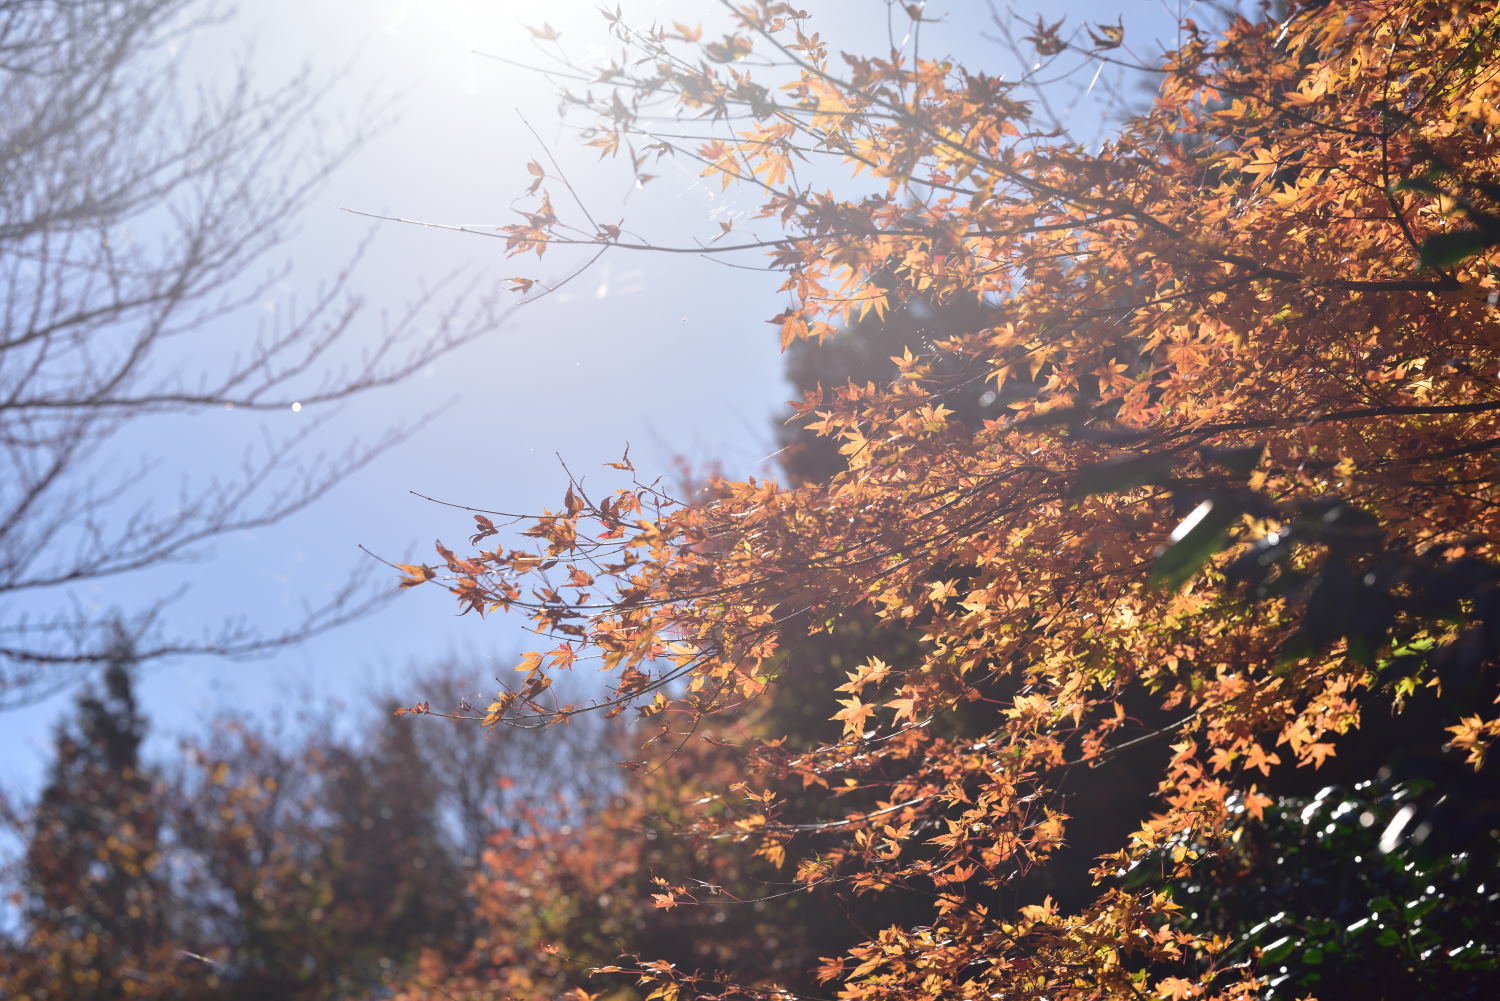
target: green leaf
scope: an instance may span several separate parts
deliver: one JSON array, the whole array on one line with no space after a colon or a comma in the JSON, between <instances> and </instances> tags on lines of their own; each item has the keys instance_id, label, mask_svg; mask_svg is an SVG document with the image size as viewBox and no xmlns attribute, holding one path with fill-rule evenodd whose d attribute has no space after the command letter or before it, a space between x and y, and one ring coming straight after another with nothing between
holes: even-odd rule
<instances>
[{"instance_id":1,"label":"green leaf","mask_svg":"<svg viewBox=\"0 0 1500 1001\"><path fill-rule=\"evenodd\" d=\"M1298 943L1290 936L1284 936L1266 946L1261 953L1261 961L1266 964L1272 964L1284 959L1291 955Z\"/></svg>"},{"instance_id":2,"label":"green leaf","mask_svg":"<svg viewBox=\"0 0 1500 1001\"><path fill-rule=\"evenodd\" d=\"M1450 232L1433 234L1423 241L1420 252L1420 266L1425 269L1433 269L1447 267L1479 254L1492 245L1493 241L1478 229L1466 229Z\"/></svg>"},{"instance_id":3,"label":"green leaf","mask_svg":"<svg viewBox=\"0 0 1500 1001\"><path fill-rule=\"evenodd\" d=\"M1264 444L1256 444L1251 446L1228 448L1206 448L1201 451L1204 459L1225 469L1240 479L1247 478L1259 462L1264 451Z\"/></svg>"},{"instance_id":4,"label":"green leaf","mask_svg":"<svg viewBox=\"0 0 1500 1001\"><path fill-rule=\"evenodd\" d=\"M1430 181L1422 178L1409 178L1398 183L1391 188L1393 192L1413 192L1435 197L1442 195L1441 190Z\"/></svg>"},{"instance_id":5,"label":"green leaf","mask_svg":"<svg viewBox=\"0 0 1500 1001\"><path fill-rule=\"evenodd\" d=\"M1221 497L1204 501L1187 516L1173 531L1168 545L1156 560L1150 578L1152 584L1175 590L1184 584L1214 555L1225 547L1228 530L1243 514L1243 504Z\"/></svg>"},{"instance_id":6,"label":"green leaf","mask_svg":"<svg viewBox=\"0 0 1500 1001\"><path fill-rule=\"evenodd\" d=\"M1075 496L1085 496L1093 494L1121 492L1159 481L1171 471L1171 456L1159 454L1141 454L1121 457L1077 470L1070 492Z\"/></svg>"}]
</instances>

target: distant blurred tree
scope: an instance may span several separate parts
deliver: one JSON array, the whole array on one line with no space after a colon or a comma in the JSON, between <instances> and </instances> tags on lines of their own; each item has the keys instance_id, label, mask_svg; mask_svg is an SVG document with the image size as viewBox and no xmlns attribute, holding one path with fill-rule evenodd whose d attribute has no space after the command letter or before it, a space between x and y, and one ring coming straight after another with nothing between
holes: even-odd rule
<instances>
[{"instance_id":1,"label":"distant blurred tree","mask_svg":"<svg viewBox=\"0 0 1500 1001\"><path fill-rule=\"evenodd\" d=\"M31 700L72 682L109 658L112 616L60 599L71 587L179 560L217 536L274 522L306 506L409 430L349 448L333 459L306 456L311 429L246 451L239 468L164 497L149 469L120 468L113 441L148 418L234 408L281 410L335 401L393 383L493 326L489 311L461 294L434 310L437 290L365 338L359 298L348 288L356 253L304 308L257 324L235 312L272 294L285 272L264 259L283 242L310 195L368 135L368 121L347 140L323 145L327 131L305 127L325 91L303 74L260 92L243 69L225 69L225 80L190 81L182 44L220 13L201 0L0 0L0 297L0 593L8 603L0 621L0 708ZM355 616L363 603L344 596L273 633L229 623L203 637L188 637L162 623L161 604L134 611L126 623L140 660L181 653L249 654L295 640Z\"/></svg>"},{"instance_id":2,"label":"distant blurred tree","mask_svg":"<svg viewBox=\"0 0 1500 1001\"><path fill-rule=\"evenodd\" d=\"M55 757L46 786L23 828L27 840L18 899L26 930L22 939L0 946L0 995L21 999L64 998L85 1001L151 996L151 985L169 981L181 988L211 972L184 966L185 955L172 947L166 877L162 865L163 835L159 781L139 759L147 724L136 703L132 685L133 656L128 638L119 634L99 688L80 695L74 720L58 730Z\"/></svg>"},{"instance_id":3,"label":"distant blurred tree","mask_svg":"<svg viewBox=\"0 0 1500 1001\"><path fill-rule=\"evenodd\" d=\"M184 741L177 760L144 765L140 749L148 728L131 686L128 637L124 637L99 689L83 693L72 724L58 732L56 760L45 792L31 805L0 800L0 819L24 845L19 863L6 881L20 926L0 936L0 999L119 999L328 1001L365 996L386 980L408 975L422 955L453 963L475 949L475 934L490 929L469 895L480 868L475 841L507 845L547 824L566 825L606 795L614 776L593 764L618 757L597 717L582 718L577 727L540 736L505 730L482 742L448 720L395 717L388 700L376 698L357 708L366 721L355 736L342 736L314 722L299 728L233 718ZM430 669L414 683L438 699L457 687L455 666ZM507 875L513 894L534 885L544 866ZM493 871L485 883L493 897L501 889Z\"/></svg>"},{"instance_id":4,"label":"distant blurred tree","mask_svg":"<svg viewBox=\"0 0 1500 1001\"><path fill-rule=\"evenodd\" d=\"M132 914L130 931L137 935L159 919L146 891L149 886L159 819L140 805L153 780L141 765L139 750L148 726L135 701L131 675L133 657L127 640L121 639L103 676L103 691L87 691L77 702L75 729L60 728L56 741L57 754L36 811L34 838L27 858L28 886L32 893L34 910L57 915L118 934L126 932L125 915ZM97 871L95 865L107 841L123 833L134 841L139 856L120 870Z\"/></svg>"},{"instance_id":5,"label":"distant blurred tree","mask_svg":"<svg viewBox=\"0 0 1500 1001\"><path fill-rule=\"evenodd\" d=\"M415 744L413 752L425 765L420 781L434 791L437 815L447 838L451 838L466 874L473 875L484 865L482 857L497 830L515 831L525 826L524 807L560 794L571 802L602 799L617 789L619 779L610 765L624 753L613 730L593 714L580 715L566 732L502 732L477 741L470 721L428 719L410 727L405 720L387 719L387 728L400 728ZM474 701L487 702L474 692L472 666L461 660L446 660L420 672L402 690L420 695L427 706L448 708L459 716L478 716ZM558 691L572 690L572 686L560 685Z\"/></svg>"},{"instance_id":6,"label":"distant blurred tree","mask_svg":"<svg viewBox=\"0 0 1500 1001\"><path fill-rule=\"evenodd\" d=\"M190 950L218 963L222 983L214 996L232 1001L274 997L291 1001L317 1001L354 996L415 957L420 948L457 948L465 880L452 839L442 827L436 785L422 782L428 767L411 737L412 721L392 720L370 741L348 742L315 734L296 739L236 722L222 723L208 740L191 744L162 805L175 840L178 908L193 916Z\"/></svg>"},{"instance_id":7,"label":"distant blurred tree","mask_svg":"<svg viewBox=\"0 0 1500 1001\"><path fill-rule=\"evenodd\" d=\"M412 959L420 948L452 951L462 946L456 936L467 909L464 892L466 881L456 832L443 828L442 786L433 780L417 732L432 723L388 717L363 748L336 748L321 779L322 802L330 817L321 867L326 869L332 897L329 919L353 946L349 970L374 973Z\"/></svg>"}]
</instances>

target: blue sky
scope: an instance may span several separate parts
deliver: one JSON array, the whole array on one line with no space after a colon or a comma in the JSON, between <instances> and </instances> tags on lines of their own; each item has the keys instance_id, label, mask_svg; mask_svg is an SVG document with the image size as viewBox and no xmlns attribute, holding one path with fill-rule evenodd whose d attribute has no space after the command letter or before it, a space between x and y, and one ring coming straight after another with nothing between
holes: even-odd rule
<instances>
[{"instance_id":1,"label":"blue sky","mask_svg":"<svg viewBox=\"0 0 1500 1001\"><path fill-rule=\"evenodd\" d=\"M222 540L191 562L97 582L72 596L97 608L130 607L142 597L183 590L169 612L174 626L190 633L231 614L271 630L295 619L303 602L320 603L354 571L381 588L394 580L388 569L359 554L360 544L391 560L420 561L430 556L433 537L462 542L472 520L412 496L411 491L482 507L529 511L556 504L565 483L558 456L582 474L618 457L628 443L638 469L668 473L674 455L743 475L768 469L773 417L789 395L769 318L780 309L773 276L692 258L611 253L563 291L523 310L479 343L441 359L403 386L361 398L333 414L319 441L327 450L440 410L435 420L307 510L273 527ZM391 96L400 119L341 169L307 208L298 233L276 258L292 265L286 283L257 306L266 316L308 296L374 228L374 241L353 283L368 303L366 323L420 295L423 284L461 270L487 288L511 275L554 276L566 272L567 259L506 260L500 241L360 218L345 208L445 223L504 223L540 146L520 121L524 115L561 160L587 202L659 236L708 232L713 220L745 209L682 167L637 190L620 170L576 149L545 81L471 52L476 49L534 62L542 58L523 25L545 21L561 31L564 57L585 64L603 52L604 26L591 1L540 5L476 0L261 0L229 23L194 37L188 63L209 78L241 54L268 84L306 63L325 75L350 66L329 94L321 127L336 137L374 95ZM333 702L358 704L370 692L405 692L414 702L435 695L402 687L407 671L456 655L468 662L477 694L529 643L520 620L457 618L444 593L418 588L353 624L267 658L243 663L196 659L152 665L143 678L143 697L156 725L156 747L222 713L261 715ZM306 408L272 415L220 414L161 420L119 442L120 462L136 454L162 462L154 482L165 499L186 479L233 470L241 449L264 431L280 435L322 415ZM0 783L10 789L34 788L50 753L50 730L72 703L65 695L0 718ZM1112 22L1123 12L1129 42L1144 56L1175 35L1176 1L1128 0L1109 5L1058 0L1047 13ZM1000 53L979 31L990 21L984 4L934 1L926 6L946 19L926 32L924 47L987 69ZM883 5L876 0L807 1L817 28L839 48L884 44ZM705 4L620 1L627 18L713 22ZM1077 113L1082 130L1093 130L1099 108L1087 100ZM255 323L254 311L228 323Z\"/></svg>"}]
</instances>

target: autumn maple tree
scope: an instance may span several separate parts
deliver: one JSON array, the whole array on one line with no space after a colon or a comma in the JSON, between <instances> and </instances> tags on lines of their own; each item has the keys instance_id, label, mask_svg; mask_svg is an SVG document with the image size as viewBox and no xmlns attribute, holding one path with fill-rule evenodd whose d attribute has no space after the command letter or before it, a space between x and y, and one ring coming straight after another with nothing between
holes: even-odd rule
<instances>
[{"instance_id":1,"label":"autumn maple tree","mask_svg":"<svg viewBox=\"0 0 1500 1001\"><path fill-rule=\"evenodd\" d=\"M718 38L686 25L645 30L606 14L625 54L567 99L593 117L589 142L644 175L660 157L699 161L703 173L760 199L759 227L709 234L703 252L767 254L790 304L775 320L783 348L913 307L973 309L978 317L897 355L893 377L815 390L796 406L798 423L838 446L839 469L793 483L717 478L681 501L622 461L616 490L571 483L561 508L515 522L482 512L468 548L404 570L407 583L446 586L466 611L526 613L546 640L485 712L486 725L560 724L587 710L638 715L649 737L634 766L647 775L706 742L735 765L681 776L674 831L710 853L751 852L787 894L921 899L921 907L821 961L815 975L843 998L1250 998L1275 985L1268 950L1242 948L1177 902L1215 867L1255 872L1241 835L1306 774L1333 774L1370 726L1482 775L1499 728L1494 670L1500 639L1495 450L1500 446L1500 167L1496 16L1490 5L1410 0L1295 2L1281 19L1235 19L1215 38L1185 22L1183 46L1159 62L1156 100L1092 153L1038 120L1020 85L902 47L870 58L832 51L806 14L776 1L730 5L734 28ZM811 692L834 727L825 739L796 741L729 726L775 695L804 652L853 623L896 639ZM512 252L661 246L560 197L565 180L538 163L535 207L499 234ZM603 963L579 991L612 991L623 975L651 997L764 998L793 995L777 976L732 976L633 954ZM1152 748L1151 794L1109 849L1078 860L1087 801L1066 791L1137 758ZM1040 56L1130 62L1108 24L1079 37L1040 21L1027 39ZM612 672L611 693L586 706L550 699L552 678L581 666ZM662 874L654 905L667 911L704 906L725 887L686 873ZM1091 870L1078 900L1037 892L1036 874L1064 862ZM999 412L960 420L952 401L982 383ZM1473 835L1493 859L1494 823Z\"/></svg>"}]
</instances>

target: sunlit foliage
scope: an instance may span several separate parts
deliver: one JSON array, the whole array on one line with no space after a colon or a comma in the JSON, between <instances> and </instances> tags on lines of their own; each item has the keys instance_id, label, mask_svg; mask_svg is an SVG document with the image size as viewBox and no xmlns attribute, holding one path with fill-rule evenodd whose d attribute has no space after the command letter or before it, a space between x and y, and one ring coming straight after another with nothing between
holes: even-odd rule
<instances>
[{"instance_id":1,"label":"sunlit foliage","mask_svg":"<svg viewBox=\"0 0 1500 1001\"><path fill-rule=\"evenodd\" d=\"M1056 137L1011 82L901 48L872 57L837 54L802 12L773 1L734 6L727 36L685 25L641 30L608 13L623 54L568 98L594 117L589 143L646 175L658 158L697 159L705 175L760 200L759 227L727 228L690 251L768 253L790 305L774 319L783 347L921 304L983 306L985 320L898 355L895 377L815 391L797 407L801 423L836 444L843 468L796 484L716 479L684 501L629 478L614 490L572 482L561 508L518 522L481 513L468 549L404 568L407 583L447 586L466 612L523 611L548 638L484 714L488 725L564 721L592 707L551 701L551 679L580 665L612 672L615 689L596 709L636 712L655 731L637 767L656 768L770 689L799 646L865 619L907 642L855 664L816 694L834 735L805 745L753 735L733 743L735 780L704 774L675 828L698 844L752 853L795 893L922 897L921 916L882 927L822 962L816 975L843 998L1244 998L1268 989L1265 955L1198 919L1175 898L1228 865L1254 878L1266 861L1244 847L1248 823L1284 824L1275 793L1288 776L1334 768L1357 730L1395 714L1398 737L1479 769L1499 732L1493 670L1500 634L1494 451L1500 441L1500 329L1497 23L1489 6L1413 0L1296 3L1282 21L1235 19L1218 38L1185 24L1184 45L1161 62L1156 102L1095 151ZM1067 862L1089 803L1069 798L1075 776L1106 775L1149 748L1155 794L1092 867L1092 887L1076 901L1030 893L1036 873ZM566 180L538 163L533 207L501 235L518 255L566 245L659 247L574 200ZM580 991L613 991L626 973L651 997L767 998L785 993L779 976L724 977L642 955L612 962ZM1114 25L1078 37L1042 22L1028 38L1038 54L1121 58ZM956 373L971 372L1004 398L1003 414L960 421L950 403ZM678 872L664 875L654 903L664 910L707 908L718 890Z\"/></svg>"}]
</instances>

